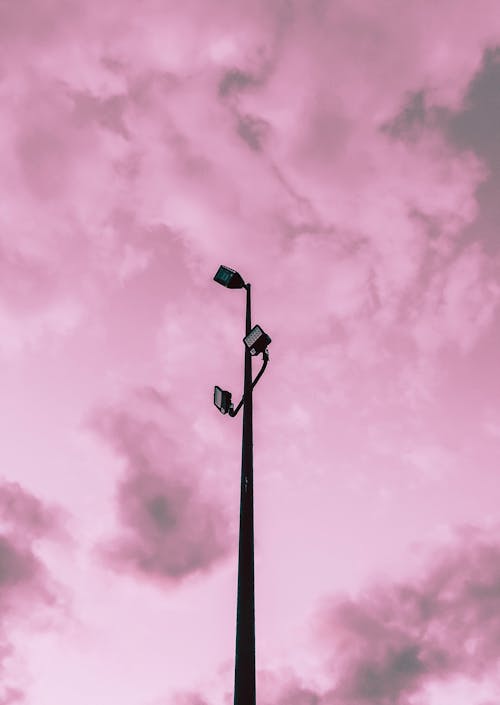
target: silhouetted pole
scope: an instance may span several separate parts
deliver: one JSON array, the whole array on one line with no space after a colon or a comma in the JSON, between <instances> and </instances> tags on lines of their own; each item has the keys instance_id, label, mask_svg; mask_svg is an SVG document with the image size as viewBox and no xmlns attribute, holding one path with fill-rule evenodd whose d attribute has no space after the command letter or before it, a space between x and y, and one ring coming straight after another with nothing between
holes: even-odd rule
<instances>
[{"instance_id":1,"label":"silhouetted pole","mask_svg":"<svg viewBox=\"0 0 500 705\"><path fill-rule=\"evenodd\" d=\"M241 482L238 574L235 674L234 705L256 705L255 656L255 608L254 585L254 521L253 498L253 453L252 358L249 348L245 347L243 420ZM251 332L251 284L246 284L246 336Z\"/></svg>"},{"instance_id":2,"label":"silhouetted pole","mask_svg":"<svg viewBox=\"0 0 500 705\"><path fill-rule=\"evenodd\" d=\"M246 284L239 273L225 265L221 265L214 276L216 282L229 289L246 289L246 311L244 377L244 389L242 399L234 409L231 393L216 385L214 389L214 404L220 412L234 418L243 406L243 419L240 510L238 573L236 636L234 705L256 705L255 652L255 609L254 586L254 527L253 504L253 430L252 425L253 401L252 397L253 389L262 376L269 362L269 355L267 347L272 340L259 324L251 328L251 284ZM252 356L262 354L262 365L255 379L252 381Z\"/></svg>"}]
</instances>

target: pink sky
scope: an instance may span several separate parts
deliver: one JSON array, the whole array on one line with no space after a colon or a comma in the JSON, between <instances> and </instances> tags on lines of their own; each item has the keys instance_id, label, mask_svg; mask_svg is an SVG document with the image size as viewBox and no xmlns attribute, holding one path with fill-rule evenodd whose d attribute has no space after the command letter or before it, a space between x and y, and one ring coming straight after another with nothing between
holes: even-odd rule
<instances>
[{"instance_id":1,"label":"pink sky","mask_svg":"<svg viewBox=\"0 0 500 705\"><path fill-rule=\"evenodd\" d=\"M393 0L106 0L28 0L0 3L0 389L1 428L0 463L0 705L232 705L234 657L241 420L220 416L211 402L215 383L240 396L243 366L244 293L225 290L211 280L220 263L235 268L253 285L253 318L271 335L270 362L254 398L257 692L259 705L496 705L500 700L500 515L498 510L500 431L500 253L500 19L496 0L397 2Z\"/></svg>"}]
</instances>

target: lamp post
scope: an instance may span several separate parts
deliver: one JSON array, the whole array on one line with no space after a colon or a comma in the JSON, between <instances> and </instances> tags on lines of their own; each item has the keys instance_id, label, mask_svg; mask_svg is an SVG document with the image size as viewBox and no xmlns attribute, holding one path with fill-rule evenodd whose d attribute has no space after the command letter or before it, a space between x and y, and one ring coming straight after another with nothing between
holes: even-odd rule
<instances>
[{"instance_id":1,"label":"lamp post","mask_svg":"<svg viewBox=\"0 0 500 705\"><path fill-rule=\"evenodd\" d=\"M255 608L254 585L254 522L253 499L253 416L252 397L253 389L264 372L269 359L267 345L272 341L260 326L251 327L251 285L245 282L238 273L225 266L221 266L213 279L227 288L246 288L246 315L245 338L244 390L242 399L235 410L231 402L231 394L219 387L214 388L214 403L221 412L234 418L243 404L241 480L237 604L235 665L234 705L256 705L255 662ZM263 354L263 364L256 378L252 382L252 356Z\"/></svg>"}]
</instances>

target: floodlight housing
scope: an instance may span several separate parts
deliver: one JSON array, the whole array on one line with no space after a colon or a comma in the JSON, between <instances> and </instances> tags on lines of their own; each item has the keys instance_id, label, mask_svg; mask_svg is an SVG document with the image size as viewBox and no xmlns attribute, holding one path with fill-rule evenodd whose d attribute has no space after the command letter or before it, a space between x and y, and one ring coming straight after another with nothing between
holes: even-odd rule
<instances>
[{"instance_id":1,"label":"floodlight housing","mask_svg":"<svg viewBox=\"0 0 500 705\"><path fill-rule=\"evenodd\" d=\"M232 406L231 400L232 396L230 392L223 390L220 387L216 386L214 388L214 403L221 413L225 414L229 412Z\"/></svg>"},{"instance_id":2,"label":"floodlight housing","mask_svg":"<svg viewBox=\"0 0 500 705\"><path fill-rule=\"evenodd\" d=\"M231 289L242 288L246 285L240 274L234 270L228 267L221 265L218 270L213 279L218 283L226 287Z\"/></svg>"},{"instance_id":3,"label":"floodlight housing","mask_svg":"<svg viewBox=\"0 0 500 705\"><path fill-rule=\"evenodd\" d=\"M250 333L242 340L249 349L251 355L257 355L262 352L264 352L271 341L271 339L258 324L251 329Z\"/></svg>"}]
</instances>

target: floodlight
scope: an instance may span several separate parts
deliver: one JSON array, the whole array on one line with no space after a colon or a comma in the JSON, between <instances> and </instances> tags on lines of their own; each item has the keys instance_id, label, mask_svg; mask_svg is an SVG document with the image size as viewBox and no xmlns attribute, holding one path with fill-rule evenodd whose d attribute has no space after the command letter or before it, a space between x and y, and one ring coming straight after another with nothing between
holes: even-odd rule
<instances>
[{"instance_id":1,"label":"floodlight","mask_svg":"<svg viewBox=\"0 0 500 705\"><path fill-rule=\"evenodd\" d=\"M220 387L216 386L214 388L214 403L221 413L225 414L229 412L232 406L231 401L232 396L230 392L223 390Z\"/></svg>"},{"instance_id":2,"label":"floodlight","mask_svg":"<svg viewBox=\"0 0 500 705\"><path fill-rule=\"evenodd\" d=\"M214 280L224 286L231 289L242 288L246 285L245 284L241 276L236 271L225 266L221 265L218 270L215 276L214 275Z\"/></svg>"},{"instance_id":3,"label":"floodlight","mask_svg":"<svg viewBox=\"0 0 500 705\"><path fill-rule=\"evenodd\" d=\"M248 335L243 340L243 341L250 351L251 355L256 355L265 351L268 345L271 341L271 339L262 329L259 325L255 325Z\"/></svg>"}]
</instances>

